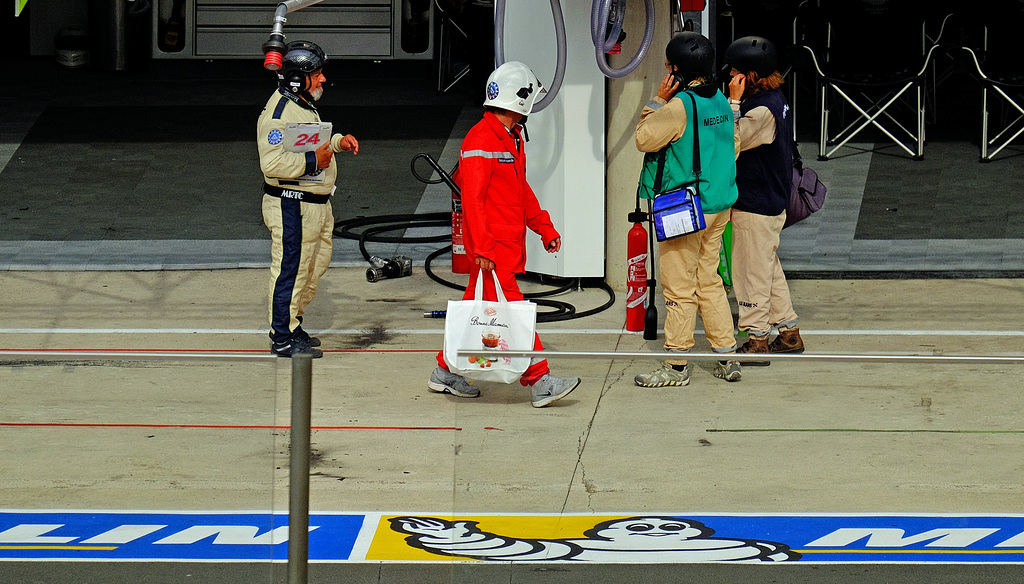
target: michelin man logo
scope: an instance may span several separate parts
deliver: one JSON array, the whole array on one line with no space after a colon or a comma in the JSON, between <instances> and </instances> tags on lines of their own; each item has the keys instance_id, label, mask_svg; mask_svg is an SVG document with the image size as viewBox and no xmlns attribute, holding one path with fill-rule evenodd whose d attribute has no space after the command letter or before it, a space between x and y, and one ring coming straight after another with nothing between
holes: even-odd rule
<instances>
[{"instance_id":1,"label":"michelin man logo","mask_svg":"<svg viewBox=\"0 0 1024 584\"><path fill-rule=\"evenodd\" d=\"M496 82L493 81L488 84L487 89L487 96L488 100L493 100L497 98L499 93L499 88Z\"/></svg>"},{"instance_id":2,"label":"michelin man logo","mask_svg":"<svg viewBox=\"0 0 1024 584\"><path fill-rule=\"evenodd\" d=\"M736 561L745 562L773 562L798 560L801 556L784 544L764 541L712 537L714 531L698 521L664 516L640 516L603 522L586 531L583 539L534 539L512 538L479 530L475 521L449 521L437 518L405 516L390 519L392 530L410 535L405 539L409 545L436 554L494 561L546 561L561 560L609 563L670 563Z\"/></svg>"}]
</instances>

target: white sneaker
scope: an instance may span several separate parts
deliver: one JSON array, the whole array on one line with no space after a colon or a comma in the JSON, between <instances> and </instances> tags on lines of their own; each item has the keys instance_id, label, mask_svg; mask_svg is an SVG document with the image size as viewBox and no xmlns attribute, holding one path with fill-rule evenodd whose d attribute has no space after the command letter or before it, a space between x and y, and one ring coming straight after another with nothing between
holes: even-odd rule
<instances>
[{"instance_id":1,"label":"white sneaker","mask_svg":"<svg viewBox=\"0 0 1024 584\"><path fill-rule=\"evenodd\" d=\"M434 392L443 393L448 393L458 397L471 398L480 397L480 390L472 386L464 377L460 376L438 366L432 373L428 382L428 389Z\"/></svg>"},{"instance_id":2,"label":"white sneaker","mask_svg":"<svg viewBox=\"0 0 1024 584\"><path fill-rule=\"evenodd\" d=\"M564 397L573 391L581 382L580 377L565 378L561 378L550 374L545 375L532 386L532 406L536 408L543 407L551 403Z\"/></svg>"}]
</instances>

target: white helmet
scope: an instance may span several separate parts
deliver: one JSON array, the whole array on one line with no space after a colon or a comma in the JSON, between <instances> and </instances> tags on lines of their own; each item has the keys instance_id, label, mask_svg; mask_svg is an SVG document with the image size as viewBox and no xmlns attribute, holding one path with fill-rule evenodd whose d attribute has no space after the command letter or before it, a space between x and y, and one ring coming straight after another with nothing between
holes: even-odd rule
<instances>
[{"instance_id":1,"label":"white helmet","mask_svg":"<svg viewBox=\"0 0 1024 584\"><path fill-rule=\"evenodd\" d=\"M516 61L510 61L501 65L491 73L487 81L484 105L503 109L519 113L525 116L529 115L540 94L546 91L531 69L523 63Z\"/></svg>"}]
</instances>

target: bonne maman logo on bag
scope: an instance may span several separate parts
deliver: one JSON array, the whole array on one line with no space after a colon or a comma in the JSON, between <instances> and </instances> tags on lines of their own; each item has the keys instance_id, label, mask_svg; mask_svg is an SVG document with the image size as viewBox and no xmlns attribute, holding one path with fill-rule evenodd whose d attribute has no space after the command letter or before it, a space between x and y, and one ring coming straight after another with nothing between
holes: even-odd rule
<instances>
[{"instance_id":1,"label":"bonne maman logo on bag","mask_svg":"<svg viewBox=\"0 0 1024 584\"><path fill-rule=\"evenodd\" d=\"M470 319L469 324L473 326L492 326L500 327L509 328L509 324L498 322L493 316L488 320L482 320L477 316L472 316Z\"/></svg>"}]
</instances>

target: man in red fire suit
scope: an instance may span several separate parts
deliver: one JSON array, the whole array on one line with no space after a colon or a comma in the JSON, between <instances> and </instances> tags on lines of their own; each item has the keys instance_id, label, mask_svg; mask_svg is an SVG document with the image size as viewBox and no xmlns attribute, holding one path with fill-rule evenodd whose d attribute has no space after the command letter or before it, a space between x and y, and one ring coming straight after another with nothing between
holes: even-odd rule
<instances>
[{"instance_id":1,"label":"man in red fire suit","mask_svg":"<svg viewBox=\"0 0 1024 584\"><path fill-rule=\"evenodd\" d=\"M561 238L526 180L526 163L520 124L530 112L539 95L545 91L533 72L523 63L512 61L502 65L492 72L487 82L484 117L468 133L461 146L459 169L465 245L469 261L480 269L472 270L463 299L473 299L480 272L494 270L507 301L523 300L515 275L525 271L526 254L525 241L527 228L540 235L549 254L560 250ZM522 385L531 387L533 407L543 407L567 395L581 383L580 377L562 378L550 374L546 360L535 359L519 380ZM428 386L431 391L463 397L479 397L480 391L464 378L450 371L441 351L437 356L438 366L431 375ZM493 301L497 299L493 278L484 277L483 299ZM544 349L536 336L534 350Z\"/></svg>"}]
</instances>

